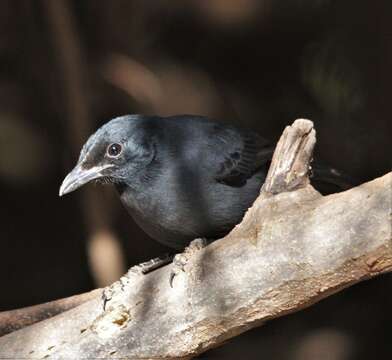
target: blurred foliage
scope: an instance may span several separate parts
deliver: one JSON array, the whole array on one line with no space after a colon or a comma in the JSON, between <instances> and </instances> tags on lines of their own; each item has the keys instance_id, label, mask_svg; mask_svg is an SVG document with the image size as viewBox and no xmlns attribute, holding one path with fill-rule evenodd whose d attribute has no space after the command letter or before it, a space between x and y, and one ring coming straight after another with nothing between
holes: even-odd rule
<instances>
[{"instance_id":1,"label":"blurred foliage","mask_svg":"<svg viewBox=\"0 0 392 360\"><path fill-rule=\"evenodd\" d=\"M344 114L348 117L360 111L363 104L364 98L362 92L361 75L355 65L347 57L344 51L344 47L335 39L331 39L322 44L310 45L308 51L306 51L303 62L303 76L304 84L312 94L323 111L331 117L339 116L339 114Z\"/></svg>"},{"instance_id":2,"label":"blurred foliage","mask_svg":"<svg viewBox=\"0 0 392 360\"><path fill-rule=\"evenodd\" d=\"M49 145L44 136L36 131L29 123L18 117L13 113L0 113L0 176L10 182L19 182L24 183L32 181L38 181L39 178L45 176L49 169L49 165L52 158L51 154L49 150Z\"/></svg>"}]
</instances>

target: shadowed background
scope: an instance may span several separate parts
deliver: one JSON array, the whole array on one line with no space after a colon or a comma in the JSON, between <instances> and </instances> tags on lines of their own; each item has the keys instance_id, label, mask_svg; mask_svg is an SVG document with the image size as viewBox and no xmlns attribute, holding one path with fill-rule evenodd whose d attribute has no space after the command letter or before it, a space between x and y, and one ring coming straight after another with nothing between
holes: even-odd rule
<instances>
[{"instance_id":1,"label":"shadowed background","mask_svg":"<svg viewBox=\"0 0 392 360\"><path fill-rule=\"evenodd\" d=\"M296 0L286 2L275 0L115 0L110 2L101 0L3 0L0 5L0 184L1 188L0 227L0 310L12 309L72 295L113 281L129 266L162 254L167 250L146 236L124 211L110 186L103 188L92 185L61 199L57 195L60 182L75 163L81 145L96 128L114 116L132 113L168 115L177 114L199 114L253 129L265 137L276 141L285 126L300 116L314 121L318 139L316 152L324 161L364 182L384 174L391 169L392 111L389 98L392 90L392 5L388 0L370 1ZM392 277L388 275L353 287L305 311L274 321L240 336L221 347L204 354L204 358L297 359L366 359L392 356L391 329Z\"/></svg>"}]
</instances>

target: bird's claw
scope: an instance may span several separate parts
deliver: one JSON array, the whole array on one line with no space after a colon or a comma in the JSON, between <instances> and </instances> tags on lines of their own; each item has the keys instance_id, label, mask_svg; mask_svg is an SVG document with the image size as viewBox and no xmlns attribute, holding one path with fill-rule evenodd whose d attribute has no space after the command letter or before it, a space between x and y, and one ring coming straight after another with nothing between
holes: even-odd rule
<instances>
[{"instance_id":1,"label":"bird's claw","mask_svg":"<svg viewBox=\"0 0 392 360\"><path fill-rule=\"evenodd\" d=\"M104 288L102 293L101 298L103 302L103 309L105 312L107 303L111 300L117 291L117 290L124 291L125 287L125 284L129 282L130 275L130 271L131 272L135 273L139 275L143 274L141 272L136 273L136 271L134 271L137 266L133 266L135 267L130 268L128 272L124 275L117 281L110 285Z\"/></svg>"},{"instance_id":2,"label":"bird's claw","mask_svg":"<svg viewBox=\"0 0 392 360\"><path fill-rule=\"evenodd\" d=\"M171 288L173 288L173 283L174 277L177 275L172 271L171 271L169 279L169 283Z\"/></svg>"},{"instance_id":3,"label":"bird's claw","mask_svg":"<svg viewBox=\"0 0 392 360\"><path fill-rule=\"evenodd\" d=\"M165 256L152 259L148 261L134 266L129 269L127 273L118 280L109 286L105 287L102 293L103 309L105 312L107 303L111 300L117 291L117 290L124 291L125 289L125 285L129 282L132 277L144 275L170 262L173 258L173 256L166 254Z\"/></svg>"},{"instance_id":4,"label":"bird's claw","mask_svg":"<svg viewBox=\"0 0 392 360\"><path fill-rule=\"evenodd\" d=\"M185 272L185 270L184 268L188 260L185 255L185 253L176 254L173 260L173 264L172 269L170 274L169 283L171 288L173 288L173 283L175 276L179 274L181 272Z\"/></svg>"},{"instance_id":5,"label":"bird's claw","mask_svg":"<svg viewBox=\"0 0 392 360\"><path fill-rule=\"evenodd\" d=\"M106 310L106 306L108 302L112 299L113 294L113 290L111 286L110 286L103 289L101 297L102 301L103 311L105 311Z\"/></svg>"},{"instance_id":6,"label":"bird's claw","mask_svg":"<svg viewBox=\"0 0 392 360\"><path fill-rule=\"evenodd\" d=\"M171 288L173 288L173 282L175 277L180 273L185 271L185 267L192 256L206 246L208 242L205 238L199 238L194 240L187 246L183 252L174 256L173 260L173 264L169 279L169 283Z\"/></svg>"}]
</instances>

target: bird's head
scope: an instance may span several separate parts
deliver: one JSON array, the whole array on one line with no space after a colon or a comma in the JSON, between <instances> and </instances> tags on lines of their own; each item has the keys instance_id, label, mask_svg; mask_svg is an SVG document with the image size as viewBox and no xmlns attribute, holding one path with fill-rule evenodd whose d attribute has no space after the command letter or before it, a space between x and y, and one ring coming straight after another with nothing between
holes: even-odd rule
<instances>
[{"instance_id":1,"label":"bird's head","mask_svg":"<svg viewBox=\"0 0 392 360\"><path fill-rule=\"evenodd\" d=\"M146 134L144 117L136 115L118 117L110 121L97 130L88 140L83 147L80 154L78 162L72 171L67 175L62 184L59 191L60 196L71 192L93 180L101 182L122 183L128 185L140 170L144 168L152 161L154 154L152 143Z\"/></svg>"}]
</instances>

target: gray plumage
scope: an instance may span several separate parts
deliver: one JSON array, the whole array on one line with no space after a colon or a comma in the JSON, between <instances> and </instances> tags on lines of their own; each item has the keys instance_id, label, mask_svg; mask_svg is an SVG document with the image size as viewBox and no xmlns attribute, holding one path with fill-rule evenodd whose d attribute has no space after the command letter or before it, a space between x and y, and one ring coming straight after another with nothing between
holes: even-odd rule
<instances>
[{"instance_id":1,"label":"gray plumage","mask_svg":"<svg viewBox=\"0 0 392 360\"><path fill-rule=\"evenodd\" d=\"M72 191L93 179L114 183L124 206L139 226L154 239L171 247L180 249L188 245L191 240L201 237L215 239L223 236L240 222L245 212L256 198L265 179L273 151L273 146L254 132L215 122L203 117L186 115L169 117L131 115L117 118L104 125L91 136L83 148L76 168L67 176L60 190L60 195Z\"/></svg>"}]
</instances>

